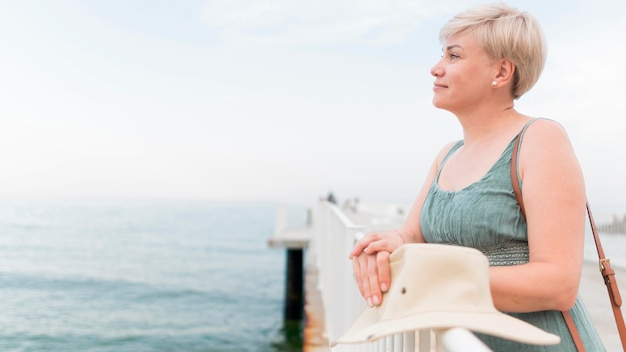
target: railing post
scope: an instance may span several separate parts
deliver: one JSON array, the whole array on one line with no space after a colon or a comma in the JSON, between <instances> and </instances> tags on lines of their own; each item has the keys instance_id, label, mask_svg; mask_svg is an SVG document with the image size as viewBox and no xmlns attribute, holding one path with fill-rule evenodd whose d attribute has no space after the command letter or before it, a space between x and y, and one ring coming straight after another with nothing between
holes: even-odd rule
<instances>
[{"instance_id":1,"label":"railing post","mask_svg":"<svg viewBox=\"0 0 626 352\"><path fill-rule=\"evenodd\" d=\"M396 334L394 335L393 336L393 351L396 352L401 352L405 351L404 348L403 338L403 334Z\"/></svg>"},{"instance_id":2,"label":"railing post","mask_svg":"<svg viewBox=\"0 0 626 352\"><path fill-rule=\"evenodd\" d=\"M414 352L415 350L415 336L416 332L414 331L410 331L412 332L407 332L403 334L404 336L404 351L409 352Z\"/></svg>"},{"instance_id":3,"label":"railing post","mask_svg":"<svg viewBox=\"0 0 626 352\"><path fill-rule=\"evenodd\" d=\"M419 330L419 351L430 351L430 345L431 347L430 338L430 329L423 329Z\"/></svg>"},{"instance_id":4,"label":"railing post","mask_svg":"<svg viewBox=\"0 0 626 352\"><path fill-rule=\"evenodd\" d=\"M448 351L481 352L491 351L491 349L484 344L477 336L473 334L468 330L460 328L453 328L447 330L437 331L437 345L442 347L441 351L445 352Z\"/></svg>"}]
</instances>

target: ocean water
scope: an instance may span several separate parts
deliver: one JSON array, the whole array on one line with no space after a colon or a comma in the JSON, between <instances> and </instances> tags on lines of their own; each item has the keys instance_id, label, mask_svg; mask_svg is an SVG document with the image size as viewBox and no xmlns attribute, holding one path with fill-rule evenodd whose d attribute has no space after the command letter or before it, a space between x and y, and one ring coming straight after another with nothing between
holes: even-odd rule
<instances>
[{"instance_id":1,"label":"ocean water","mask_svg":"<svg viewBox=\"0 0 626 352\"><path fill-rule=\"evenodd\" d=\"M267 248L267 239L273 234L275 206L267 203L133 202L59 202L23 201L0 203L0 351L301 351L299 328L282 323L285 255L283 250Z\"/></svg>"}]
</instances>

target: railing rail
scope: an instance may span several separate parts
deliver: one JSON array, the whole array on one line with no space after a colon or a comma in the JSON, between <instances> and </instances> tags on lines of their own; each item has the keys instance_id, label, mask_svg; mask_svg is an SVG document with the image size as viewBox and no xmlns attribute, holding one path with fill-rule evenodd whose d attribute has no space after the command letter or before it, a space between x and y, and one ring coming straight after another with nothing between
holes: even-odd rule
<instances>
[{"instance_id":1,"label":"railing rail","mask_svg":"<svg viewBox=\"0 0 626 352\"><path fill-rule=\"evenodd\" d=\"M312 212L313 220L311 224L314 235L309 247L314 253L314 263L317 267L318 275L318 288L321 294L324 307L326 336L329 342L337 340L350 326L366 305L353 278L351 262L346 257L356 242L367 228L363 226L354 224L343 211L332 203L320 202ZM474 351L474 352L491 351L477 337L467 330L458 328L432 331L428 330L414 331L387 337L371 343L339 345L334 347L331 351L338 352L362 352L407 352L435 350L439 352Z\"/></svg>"}]
</instances>

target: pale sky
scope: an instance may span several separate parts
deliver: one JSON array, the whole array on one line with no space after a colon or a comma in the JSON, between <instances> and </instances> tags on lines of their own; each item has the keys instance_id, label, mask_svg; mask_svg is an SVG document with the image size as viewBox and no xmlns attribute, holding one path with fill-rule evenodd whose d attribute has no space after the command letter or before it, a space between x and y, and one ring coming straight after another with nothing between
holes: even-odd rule
<instances>
[{"instance_id":1,"label":"pale sky","mask_svg":"<svg viewBox=\"0 0 626 352\"><path fill-rule=\"evenodd\" d=\"M341 199L357 197L364 201L411 201L415 196L436 153L444 144L463 137L455 117L431 106L433 80L429 68L441 57L438 29L454 14L483 1L451 0L317 0L190 0L186 1L124 0L0 0L0 198L35 197L173 198L223 200L260 200L310 202L331 190ZM521 113L555 119L567 128L585 174L591 204L626 207L626 104L626 2L622 0L516 1L507 3L534 14L542 24L550 47L546 69L535 87L515 104Z\"/></svg>"}]
</instances>

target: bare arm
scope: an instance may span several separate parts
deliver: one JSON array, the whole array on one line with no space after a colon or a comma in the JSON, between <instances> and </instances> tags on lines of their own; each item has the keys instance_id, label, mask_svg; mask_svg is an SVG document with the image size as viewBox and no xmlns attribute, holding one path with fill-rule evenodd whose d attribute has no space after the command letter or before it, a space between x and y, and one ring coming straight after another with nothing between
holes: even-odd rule
<instances>
[{"instance_id":1,"label":"bare arm","mask_svg":"<svg viewBox=\"0 0 626 352\"><path fill-rule=\"evenodd\" d=\"M566 133L562 127L551 121L540 120L536 122L527 130L519 157L520 175L523 186L522 194L526 212L530 258L528 264L504 267L492 267L490 271L491 289L495 305L499 310L513 312L527 312L543 310L568 310L575 303L581 274L584 241L585 209L586 199L582 172Z\"/></svg>"}]
</instances>

